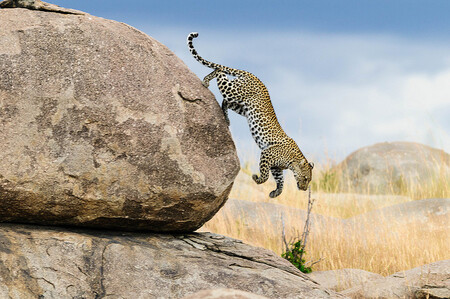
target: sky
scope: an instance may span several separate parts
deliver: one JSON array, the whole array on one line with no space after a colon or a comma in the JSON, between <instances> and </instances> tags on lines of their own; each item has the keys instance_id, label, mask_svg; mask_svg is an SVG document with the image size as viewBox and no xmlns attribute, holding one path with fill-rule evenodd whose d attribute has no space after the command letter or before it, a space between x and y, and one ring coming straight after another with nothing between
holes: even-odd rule
<instances>
[{"instance_id":1,"label":"sky","mask_svg":"<svg viewBox=\"0 0 450 299\"><path fill-rule=\"evenodd\" d=\"M186 46L186 36L193 31L200 33L194 44L200 55L208 60L232 67L246 70L256 75L268 88L277 116L286 133L294 139L309 160L320 162L329 159L338 162L357 149L381 142L408 141L421 143L450 152L450 17L450 1L382 0L246 1L183 0L177 1L115 1L60 0L51 2L64 7L81 10L94 15L126 23L144 32L169 47L201 79L211 71L192 58ZM231 130L241 159L259 155L259 151L251 137L246 120L230 110ZM210 87L220 104L223 99L212 81Z\"/></svg>"}]
</instances>

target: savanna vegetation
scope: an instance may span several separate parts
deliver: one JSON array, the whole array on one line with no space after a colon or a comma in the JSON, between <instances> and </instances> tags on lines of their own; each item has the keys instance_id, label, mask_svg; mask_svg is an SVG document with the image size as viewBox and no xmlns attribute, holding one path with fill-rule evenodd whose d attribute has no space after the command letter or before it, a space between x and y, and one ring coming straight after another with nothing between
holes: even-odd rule
<instances>
[{"instance_id":1,"label":"savanna vegetation","mask_svg":"<svg viewBox=\"0 0 450 299\"><path fill-rule=\"evenodd\" d=\"M424 230L420 219L407 225L400 221L379 219L379 224L375 227L370 223L359 223L364 230L353 230L345 225L332 225L322 230L312 230L307 243L303 257L307 262L321 261L313 265L313 271L347 268L357 268L385 275L444 259L450 259L450 240L448 236L448 223L431 230ZM397 191L382 195L365 192L349 190L350 182L343 182L331 161L315 166L313 180L311 184L312 196L315 200L313 213L344 222L352 217L395 204L426 198L450 198L450 175L443 172L428 184L412 185L407 182L393 182ZM307 210L308 203L307 192L298 191L291 173L284 171L287 177L284 191L278 198L270 199L268 195L275 187L273 179L261 185L254 184L251 179L251 174L257 171L257 159L249 159L243 166L235 182L229 198L242 199L255 202L268 202L299 209ZM242 219L235 219L225 211L221 211L201 229L236 238L253 245L270 249L280 255L286 251L282 240L280 228L271 224L267 215L260 214L261 224L258 230L246 226ZM286 240L298 240L302 232L297 228L302 228L303 224L299 224L297 219L285 218L283 222L286 229Z\"/></svg>"}]
</instances>

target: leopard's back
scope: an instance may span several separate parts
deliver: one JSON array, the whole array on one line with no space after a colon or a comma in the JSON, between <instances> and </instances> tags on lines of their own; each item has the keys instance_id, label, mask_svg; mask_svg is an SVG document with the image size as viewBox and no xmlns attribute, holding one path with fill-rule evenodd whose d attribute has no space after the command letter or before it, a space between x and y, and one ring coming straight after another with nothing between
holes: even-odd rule
<instances>
[{"instance_id":1,"label":"leopard's back","mask_svg":"<svg viewBox=\"0 0 450 299\"><path fill-rule=\"evenodd\" d=\"M245 107L247 120L253 137L260 148L264 149L272 145L283 142L284 139L289 138L284 131L279 123L267 89L263 83L254 75L250 73L247 73L245 83L241 90L242 101L243 101Z\"/></svg>"}]
</instances>

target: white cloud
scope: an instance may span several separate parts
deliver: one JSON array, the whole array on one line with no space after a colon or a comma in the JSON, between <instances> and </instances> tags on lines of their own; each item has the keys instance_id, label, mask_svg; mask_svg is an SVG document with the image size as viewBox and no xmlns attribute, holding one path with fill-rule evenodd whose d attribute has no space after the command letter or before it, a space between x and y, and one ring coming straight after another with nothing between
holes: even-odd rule
<instances>
[{"instance_id":1,"label":"white cloud","mask_svg":"<svg viewBox=\"0 0 450 299\"><path fill-rule=\"evenodd\" d=\"M404 85L402 87L402 95L409 103L409 108L416 110L425 110L432 111L450 105L450 68L433 75L421 74L415 74L407 75L404 81Z\"/></svg>"},{"instance_id":2,"label":"white cloud","mask_svg":"<svg viewBox=\"0 0 450 299\"><path fill-rule=\"evenodd\" d=\"M198 51L206 59L229 66L248 70L258 76L268 87L277 115L288 134L298 141L305 152L318 158L326 150L341 158L360 147L383 141L411 141L423 143L450 151L450 55L448 45L430 41L409 40L391 36L343 35L291 32L215 32L199 29L200 37L194 41ZM171 48L200 78L210 72L190 56L184 41L188 32L178 29L156 33L156 38ZM236 116L232 118L232 132L237 139L244 140L251 138L245 121ZM221 97L216 88L211 88L220 103Z\"/></svg>"}]
</instances>

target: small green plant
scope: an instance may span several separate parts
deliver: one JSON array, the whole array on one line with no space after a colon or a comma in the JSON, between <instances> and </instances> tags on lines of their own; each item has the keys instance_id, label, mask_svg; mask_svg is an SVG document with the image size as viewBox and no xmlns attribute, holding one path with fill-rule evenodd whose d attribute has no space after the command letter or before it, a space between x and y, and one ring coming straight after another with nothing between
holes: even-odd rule
<instances>
[{"instance_id":1,"label":"small green plant","mask_svg":"<svg viewBox=\"0 0 450 299\"><path fill-rule=\"evenodd\" d=\"M300 239L295 242L287 242L285 232L285 227L284 222L283 215L281 215L282 227L282 242L284 243L285 249L281 256L290 262L303 273L312 273L312 265L316 264L322 260L321 258L314 262L308 261L307 263L303 257L305 254L305 249L307 241L310 231L310 224L311 226L310 217L311 211L315 200L311 198L311 186L308 190L308 200L307 215L304 227L303 232Z\"/></svg>"},{"instance_id":2,"label":"small green plant","mask_svg":"<svg viewBox=\"0 0 450 299\"><path fill-rule=\"evenodd\" d=\"M310 266L306 266L305 263L306 263L304 258L303 260L303 255L305 254L304 247L302 244L301 239L296 242L291 244L290 248L288 248L286 252L282 253L282 255L281 256L290 262L302 272L305 273L310 273L312 272L312 268Z\"/></svg>"}]
</instances>

